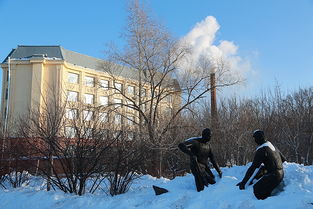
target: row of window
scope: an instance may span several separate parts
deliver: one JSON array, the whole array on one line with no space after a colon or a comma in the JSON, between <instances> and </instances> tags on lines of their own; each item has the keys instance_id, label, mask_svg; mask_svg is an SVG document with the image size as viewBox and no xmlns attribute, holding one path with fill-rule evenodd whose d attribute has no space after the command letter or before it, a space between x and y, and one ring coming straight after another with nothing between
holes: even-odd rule
<instances>
[{"instance_id":1,"label":"row of window","mask_svg":"<svg viewBox=\"0 0 313 209\"><path fill-rule=\"evenodd\" d=\"M72 109L68 108L67 107L65 116L67 119L74 120L79 118L78 111L78 109ZM95 115L94 111L88 110L83 110L82 116L84 121L90 121L94 119L96 115ZM102 122L109 122L108 112L100 112L98 115L99 121ZM123 121L122 118L122 116L123 115L115 113L113 118L113 122L118 125L121 125ZM135 117L130 115L126 116L127 125L134 125Z\"/></svg>"},{"instance_id":2,"label":"row of window","mask_svg":"<svg viewBox=\"0 0 313 209\"><path fill-rule=\"evenodd\" d=\"M67 91L67 101L72 102L78 102L79 94L78 92L74 91ZM95 103L94 99L94 95L93 94L89 94L85 93L84 96L84 103L87 104L93 104ZM99 96L99 101L100 105L107 106L109 102L109 97L107 96ZM120 99L115 98L114 101L115 104L122 104L122 100ZM167 101L170 103L172 103L172 96L170 95L167 96Z\"/></svg>"},{"instance_id":3,"label":"row of window","mask_svg":"<svg viewBox=\"0 0 313 209\"><path fill-rule=\"evenodd\" d=\"M67 91L67 101L72 102L78 102L79 94L78 92L72 91ZM94 104L94 95L92 94L84 94L84 103L87 104ZM109 99L108 96L100 96L99 99L99 103L102 105L107 106L108 104Z\"/></svg>"},{"instance_id":4,"label":"row of window","mask_svg":"<svg viewBox=\"0 0 313 209\"><path fill-rule=\"evenodd\" d=\"M129 131L114 131L113 133L113 137L119 139L123 137L129 140L133 140L135 137L135 132ZM66 126L65 129L65 137L68 138L73 138L77 137L77 133L75 128L74 127ZM91 128L87 128L84 130L83 137L86 138L92 138L93 136L93 131L95 131ZM100 134L102 135L104 139L109 136L109 130L105 129L101 130L96 131L98 132L98 136Z\"/></svg>"},{"instance_id":5,"label":"row of window","mask_svg":"<svg viewBox=\"0 0 313 209\"><path fill-rule=\"evenodd\" d=\"M72 102L78 102L79 94L78 92L72 91L68 91L67 94L67 101ZM95 102L94 95L92 94L84 94L84 103L87 104L94 104ZM109 104L109 97L107 96L99 96L99 104L103 106L108 106ZM116 108L120 108L123 104L123 100L118 98L114 98L113 100L115 109ZM126 104L128 107L130 111L131 109L131 102L129 101L127 102L126 100ZM146 111L146 104L143 104L141 108L142 108L143 111Z\"/></svg>"},{"instance_id":6,"label":"row of window","mask_svg":"<svg viewBox=\"0 0 313 209\"><path fill-rule=\"evenodd\" d=\"M69 72L68 75L68 81L69 83L78 84L79 82L79 74ZM86 76L84 78L84 82L85 86L91 87L95 87L95 79L94 77ZM101 79L99 79L99 82L100 88L108 90L109 88L109 80ZM123 90L123 84L118 82L116 82L114 83L114 87L118 92L122 92ZM129 85L127 87L127 93L131 95L134 95L135 93L135 86ZM142 96L146 96L146 89L143 88L142 91Z\"/></svg>"}]
</instances>

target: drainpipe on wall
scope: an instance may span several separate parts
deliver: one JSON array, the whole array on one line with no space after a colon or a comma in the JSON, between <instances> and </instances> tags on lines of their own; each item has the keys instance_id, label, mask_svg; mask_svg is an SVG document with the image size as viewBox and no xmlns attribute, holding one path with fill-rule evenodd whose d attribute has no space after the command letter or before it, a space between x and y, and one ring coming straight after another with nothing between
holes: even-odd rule
<instances>
[{"instance_id":1,"label":"drainpipe on wall","mask_svg":"<svg viewBox=\"0 0 313 209\"><path fill-rule=\"evenodd\" d=\"M1 160L5 159L4 158L5 145L5 141L8 136L7 135L8 122L9 106L9 100L10 78L10 57L8 57L8 70L6 78L4 78L2 79L7 79L7 84L5 92L6 95L5 96L6 101L5 110L4 120L3 131L4 137L3 135L2 145L1 156Z\"/></svg>"},{"instance_id":2,"label":"drainpipe on wall","mask_svg":"<svg viewBox=\"0 0 313 209\"><path fill-rule=\"evenodd\" d=\"M6 96L6 105L5 110L4 127L4 133L5 135L7 134L8 120L9 110L9 106L10 90L10 76L11 72L10 67L10 57L8 57L8 68L7 79L6 77L7 81Z\"/></svg>"}]
</instances>

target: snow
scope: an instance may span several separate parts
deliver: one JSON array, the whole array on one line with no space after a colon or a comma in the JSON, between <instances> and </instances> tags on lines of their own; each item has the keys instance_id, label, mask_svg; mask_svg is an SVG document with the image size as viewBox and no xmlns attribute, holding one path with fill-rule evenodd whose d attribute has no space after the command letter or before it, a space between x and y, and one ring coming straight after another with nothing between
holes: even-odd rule
<instances>
[{"instance_id":1,"label":"snow","mask_svg":"<svg viewBox=\"0 0 313 209\"><path fill-rule=\"evenodd\" d=\"M273 146L271 142L268 141L262 144L263 145L258 146L256 150L258 150L263 147L267 146L268 147L273 151L275 151L275 147Z\"/></svg>"},{"instance_id":2,"label":"snow","mask_svg":"<svg viewBox=\"0 0 313 209\"><path fill-rule=\"evenodd\" d=\"M16 61L28 61L33 57L24 57L22 58L10 58L11 61L15 60ZM53 57L40 56L39 58L43 58L47 60L63 60L61 58Z\"/></svg>"},{"instance_id":3,"label":"snow","mask_svg":"<svg viewBox=\"0 0 313 209\"><path fill-rule=\"evenodd\" d=\"M236 209L300 209L313 208L313 176L313 166L305 166L293 163L284 163L284 168L285 174L283 190L273 196L263 200L258 200L254 197L252 186L247 186L245 190L241 190L235 185L241 181L249 165L243 166L236 166L229 168L222 168L223 174L222 180L217 177L217 184L207 186L202 192L196 192L193 176L190 174L170 180L163 178L156 178L146 175L141 178L136 180L131 187L130 191L125 194L119 195L112 197L106 194L102 191L95 194L86 194L83 196L78 196L70 194L66 194L60 191L44 191L45 186L43 181L37 177L32 177L30 183L19 188L0 189L0 208L13 209L57 209L61 208L72 209L120 209L130 209L134 208L139 209ZM155 195L151 185L154 185L168 189L170 192L157 196ZM217 174L214 169L213 173Z\"/></svg>"}]
</instances>

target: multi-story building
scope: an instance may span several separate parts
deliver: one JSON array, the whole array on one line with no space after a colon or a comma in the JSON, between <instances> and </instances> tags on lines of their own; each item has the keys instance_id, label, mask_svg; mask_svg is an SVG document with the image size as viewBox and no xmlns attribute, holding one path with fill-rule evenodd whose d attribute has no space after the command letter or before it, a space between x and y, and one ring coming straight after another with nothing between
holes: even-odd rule
<instances>
[{"instance_id":1,"label":"multi-story building","mask_svg":"<svg viewBox=\"0 0 313 209\"><path fill-rule=\"evenodd\" d=\"M109 72L106 68L114 65L103 60L92 57L68 50L60 46L25 46L21 45L13 49L1 64L3 71L2 97L1 108L1 117L5 127L11 122L16 120L20 117L27 116L32 109L36 108L42 111L44 105L54 101L62 103L67 102L72 105L67 107L65 116L69 119L75 117L75 113L80 106L74 104L81 101L87 106L92 106L96 107L109 105L122 109L118 111L124 115L123 119L129 118L129 121L123 120L124 123L130 123L136 120L138 115L127 106L130 102L126 99L125 94L129 98L133 98L139 94L138 72L137 70L115 65L114 70ZM96 115L106 122L121 123L121 117L117 112L108 119L108 112L104 111L90 112L90 110L85 110L84 114L85 120L89 120ZM163 104L164 110L172 109L181 103L175 89L176 94L168 95ZM149 97L149 84L145 83L140 90L142 97ZM146 109L143 103L141 108Z\"/></svg>"}]
</instances>

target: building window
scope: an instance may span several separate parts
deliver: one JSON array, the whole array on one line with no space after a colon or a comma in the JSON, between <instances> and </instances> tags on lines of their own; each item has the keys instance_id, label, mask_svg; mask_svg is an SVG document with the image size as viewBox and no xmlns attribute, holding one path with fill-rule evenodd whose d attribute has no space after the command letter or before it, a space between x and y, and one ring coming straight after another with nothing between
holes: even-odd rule
<instances>
[{"instance_id":1,"label":"building window","mask_svg":"<svg viewBox=\"0 0 313 209\"><path fill-rule=\"evenodd\" d=\"M173 100L172 95L168 95L166 98L168 103L172 103L172 98Z\"/></svg>"},{"instance_id":2,"label":"building window","mask_svg":"<svg viewBox=\"0 0 313 209\"><path fill-rule=\"evenodd\" d=\"M126 100L127 111L132 112L133 111L135 107L133 102L128 100Z\"/></svg>"},{"instance_id":3,"label":"building window","mask_svg":"<svg viewBox=\"0 0 313 209\"><path fill-rule=\"evenodd\" d=\"M146 106L147 108L147 104L142 104L141 107L142 112L146 112L147 110Z\"/></svg>"},{"instance_id":4,"label":"building window","mask_svg":"<svg viewBox=\"0 0 313 209\"><path fill-rule=\"evenodd\" d=\"M113 133L113 137L117 139L121 139L122 137L123 132L121 131L114 131Z\"/></svg>"},{"instance_id":5,"label":"building window","mask_svg":"<svg viewBox=\"0 0 313 209\"><path fill-rule=\"evenodd\" d=\"M77 148L75 145L68 145L65 149L65 154L73 157L76 156L76 152L75 152Z\"/></svg>"},{"instance_id":6,"label":"building window","mask_svg":"<svg viewBox=\"0 0 313 209\"><path fill-rule=\"evenodd\" d=\"M134 116L127 116L127 124L131 126L132 125L134 125L134 120L135 120Z\"/></svg>"},{"instance_id":7,"label":"building window","mask_svg":"<svg viewBox=\"0 0 313 209\"><path fill-rule=\"evenodd\" d=\"M108 106L108 96L100 96L99 99L100 105L107 106Z\"/></svg>"},{"instance_id":8,"label":"building window","mask_svg":"<svg viewBox=\"0 0 313 209\"><path fill-rule=\"evenodd\" d=\"M123 84L121 83L115 82L116 93L117 92L122 92L123 88Z\"/></svg>"},{"instance_id":9,"label":"building window","mask_svg":"<svg viewBox=\"0 0 313 209\"><path fill-rule=\"evenodd\" d=\"M88 104L94 104L94 95L90 94L86 94L84 95L85 97L85 103Z\"/></svg>"},{"instance_id":10,"label":"building window","mask_svg":"<svg viewBox=\"0 0 313 209\"><path fill-rule=\"evenodd\" d=\"M110 81L101 79L100 82L100 88L108 90L109 86L109 82Z\"/></svg>"},{"instance_id":11,"label":"building window","mask_svg":"<svg viewBox=\"0 0 313 209\"><path fill-rule=\"evenodd\" d=\"M95 78L94 77L86 76L85 77L85 85L89 87L94 87L95 82Z\"/></svg>"},{"instance_id":12,"label":"building window","mask_svg":"<svg viewBox=\"0 0 313 209\"><path fill-rule=\"evenodd\" d=\"M144 88L142 88L141 91L141 96L144 97L148 94L146 92L148 91Z\"/></svg>"},{"instance_id":13,"label":"building window","mask_svg":"<svg viewBox=\"0 0 313 209\"><path fill-rule=\"evenodd\" d=\"M72 83L77 84L79 83L79 74L68 72L68 83Z\"/></svg>"},{"instance_id":14,"label":"building window","mask_svg":"<svg viewBox=\"0 0 313 209\"><path fill-rule=\"evenodd\" d=\"M135 139L135 133L133 132L127 132L127 139L131 141Z\"/></svg>"},{"instance_id":15,"label":"building window","mask_svg":"<svg viewBox=\"0 0 313 209\"><path fill-rule=\"evenodd\" d=\"M85 128L84 138L88 139L91 138L92 138L93 129L91 128Z\"/></svg>"},{"instance_id":16,"label":"building window","mask_svg":"<svg viewBox=\"0 0 313 209\"><path fill-rule=\"evenodd\" d=\"M76 132L75 128L71 127L65 127L65 137L68 138L74 138L76 136Z\"/></svg>"},{"instance_id":17,"label":"building window","mask_svg":"<svg viewBox=\"0 0 313 209\"><path fill-rule=\"evenodd\" d=\"M135 87L134 86L130 86L130 84L127 88L127 93L130 95L134 95L135 93Z\"/></svg>"},{"instance_id":18,"label":"building window","mask_svg":"<svg viewBox=\"0 0 313 209\"><path fill-rule=\"evenodd\" d=\"M78 110L76 109L68 109L67 107L66 111L66 115L65 113L67 119L68 119L72 120L77 119L78 114Z\"/></svg>"},{"instance_id":19,"label":"building window","mask_svg":"<svg viewBox=\"0 0 313 209\"><path fill-rule=\"evenodd\" d=\"M102 112L100 113L99 114L99 118L100 122L108 122L108 113L106 112Z\"/></svg>"},{"instance_id":20,"label":"building window","mask_svg":"<svg viewBox=\"0 0 313 209\"><path fill-rule=\"evenodd\" d=\"M78 100L78 92L70 91L68 91L67 94L67 101L72 102L77 102Z\"/></svg>"},{"instance_id":21,"label":"building window","mask_svg":"<svg viewBox=\"0 0 313 209\"><path fill-rule=\"evenodd\" d=\"M91 121L93 118L93 111L88 110L84 110L83 113L83 120L86 121Z\"/></svg>"},{"instance_id":22,"label":"building window","mask_svg":"<svg viewBox=\"0 0 313 209\"><path fill-rule=\"evenodd\" d=\"M114 102L114 107L116 108L120 108L122 105L122 100L120 99L116 99L115 97Z\"/></svg>"},{"instance_id":23,"label":"building window","mask_svg":"<svg viewBox=\"0 0 313 209\"><path fill-rule=\"evenodd\" d=\"M109 134L109 130L107 129L100 129L99 132L99 134L102 138L103 139L105 140L108 136Z\"/></svg>"},{"instance_id":24,"label":"building window","mask_svg":"<svg viewBox=\"0 0 313 209\"><path fill-rule=\"evenodd\" d=\"M119 114L115 114L114 119L114 123L118 125L122 124L122 116Z\"/></svg>"}]
</instances>

